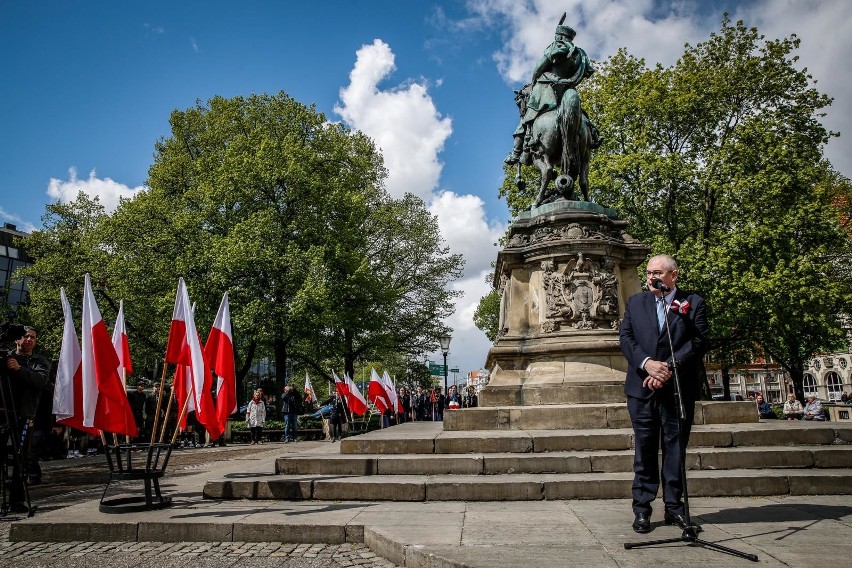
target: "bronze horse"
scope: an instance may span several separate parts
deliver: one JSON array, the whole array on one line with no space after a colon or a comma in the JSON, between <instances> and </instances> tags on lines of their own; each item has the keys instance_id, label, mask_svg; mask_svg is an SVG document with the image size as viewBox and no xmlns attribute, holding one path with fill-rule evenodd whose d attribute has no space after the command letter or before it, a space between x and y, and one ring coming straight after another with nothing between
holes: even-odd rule
<instances>
[{"instance_id":1,"label":"bronze horse","mask_svg":"<svg viewBox=\"0 0 852 568\"><path fill-rule=\"evenodd\" d=\"M589 202L588 187L588 178L592 133L588 120L581 108L579 96L574 88L568 88L561 95L559 105L555 111L549 111L537 116L532 125L532 133L529 145L532 161L541 174L540 188L533 208L560 198L574 200L574 184L578 183L584 199ZM557 164L561 175L557 177L555 168ZM550 188L550 182L555 179L555 188ZM560 85L554 84L553 88L558 89Z\"/></svg>"}]
</instances>

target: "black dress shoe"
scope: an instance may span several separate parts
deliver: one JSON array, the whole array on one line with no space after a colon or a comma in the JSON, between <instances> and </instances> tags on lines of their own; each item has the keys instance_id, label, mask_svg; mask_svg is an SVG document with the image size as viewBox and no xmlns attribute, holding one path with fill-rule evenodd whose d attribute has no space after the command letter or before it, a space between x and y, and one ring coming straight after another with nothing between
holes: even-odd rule
<instances>
[{"instance_id":1,"label":"black dress shoe","mask_svg":"<svg viewBox=\"0 0 852 568\"><path fill-rule=\"evenodd\" d=\"M684 516L679 514L673 514L666 511L664 517L664 523L667 525L676 525L683 530L687 530L689 526ZM696 533L702 532L701 526L696 523L692 523L691 526Z\"/></svg>"},{"instance_id":2,"label":"black dress shoe","mask_svg":"<svg viewBox=\"0 0 852 568\"><path fill-rule=\"evenodd\" d=\"M651 531L650 515L646 513L636 513L634 523L633 521L632 527L635 532L643 534Z\"/></svg>"}]
</instances>

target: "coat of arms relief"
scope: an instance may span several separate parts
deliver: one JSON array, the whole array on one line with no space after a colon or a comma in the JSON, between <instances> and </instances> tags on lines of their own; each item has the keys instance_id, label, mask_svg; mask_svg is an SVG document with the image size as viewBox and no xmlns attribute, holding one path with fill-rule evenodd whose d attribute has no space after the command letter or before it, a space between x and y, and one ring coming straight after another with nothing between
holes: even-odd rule
<instances>
[{"instance_id":1,"label":"coat of arms relief","mask_svg":"<svg viewBox=\"0 0 852 568\"><path fill-rule=\"evenodd\" d=\"M592 259L579 252L576 258L572 258L563 265L559 266L552 260L542 261L542 287L545 298L545 306L541 328L543 332L548 333L564 328L571 328L579 330L610 329L617 329L619 324L617 291L618 287L617 277L614 273L614 261L607 259Z\"/></svg>"}]
</instances>

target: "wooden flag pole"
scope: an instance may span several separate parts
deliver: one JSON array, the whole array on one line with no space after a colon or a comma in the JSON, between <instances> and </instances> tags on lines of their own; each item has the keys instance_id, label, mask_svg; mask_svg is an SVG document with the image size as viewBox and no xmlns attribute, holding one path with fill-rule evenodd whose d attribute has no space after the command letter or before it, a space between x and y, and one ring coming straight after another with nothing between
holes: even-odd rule
<instances>
[{"instance_id":1,"label":"wooden flag pole","mask_svg":"<svg viewBox=\"0 0 852 568\"><path fill-rule=\"evenodd\" d=\"M151 439L152 446L156 440L156 433L158 425L161 407L163 391L164 391L166 374L168 365L164 357L163 370L160 385L160 389L157 398L157 403L154 421L152 428Z\"/></svg>"},{"instance_id":2,"label":"wooden flag pole","mask_svg":"<svg viewBox=\"0 0 852 568\"><path fill-rule=\"evenodd\" d=\"M171 441L171 445L174 445L179 432L181 430L180 425L187 413L190 399L192 393L188 393L179 416L178 417L174 432Z\"/></svg>"},{"instance_id":3,"label":"wooden flag pole","mask_svg":"<svg viewBox=\"0 0 852 568\"><path fill-rule=\"evenodd\" d=\"M173 378L172 388L169 395L169 399L163 420L163 426L160 435L159 439L159 443L163 443L165 437L166 429L170 414L170 412L173 402L176 398L175 388L174 377ZM176 424L176 430L178 429L179 421L177 426ZM189 398L189 394L188 392L187 401Z\"/></svg>"},{"instance_id":4,"label":"wooden flag pole","mask_svg":"<svg viewBox=\"0 0 852 568\"><path fill-rule=\"evenodd\" d=\"M122 377L121 377L123 388L124 386L125 395L126 397L126 368L122 367ZM126 444L130 444L130 436L126 434L125 438ZM135 419L134 417L134 421L135 423Z\"/></svg>"}]
</instances>

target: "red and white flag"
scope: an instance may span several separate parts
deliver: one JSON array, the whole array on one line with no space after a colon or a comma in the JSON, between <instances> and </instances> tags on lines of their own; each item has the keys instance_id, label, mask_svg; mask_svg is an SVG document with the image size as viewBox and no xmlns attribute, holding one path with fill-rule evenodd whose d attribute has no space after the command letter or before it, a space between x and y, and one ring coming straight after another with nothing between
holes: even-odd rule
<instances>
[{"instance_id":1,"label":"red and white flag","mask_svg":"<svg viewBox=\"0 0 852 568\"><path fill-rule=\"evenodd\" d=\"M118 374L119 359L98 308L92 291L90 277L86 273L84 285L82 325L82 352L81 356L82 380L83 425L90 428L94 427L104 431L131 436L137 436L137 428L127 396Z\"/></svg>"},{"instance_id":2,"label":"red and white flag","mask_svg":"<svg viewBox=\"0 0 852 568\"><path fill-rule=\"evenodd\" d=\"M395 408L397 413L401 413L402 411L401 401L400 401L394 384L388 372L385 370L382 376L382 381L386 391L388 394L391 408Z\"/></svg>"},{"instance_id":3,"label":"red and white flag","mask_svg":"<svg viewBox=\"0 0 852 568\"><path fill-rule=\"evenodd\" d=\"M178 286L166 352L166 362L178 365L175 375L175 394L181 410L188 395L190 397L189 408L195 410L197 419L205 428L213 439L220 437L224 427L219 423L211 393L212 383L212 376L206 365L199 335L195 325L193 312L184 280L180 277Z\"/></svg>"},{"instance_id":4,"label":"red and white flag","mask_svg":"<svg viewBox=\"0 0 852 568\"><path fill-rule=\"evenodd\" d=\"M236 412L238 408L236 393L236 379L233 340L228 295L227 291L223 297L204 349L205 358L209 363L211 368L218 378L217 386L216 411L218 420L223 429L229 416Z\"/></svg>"},{"instance_id":5,"label":"red and white flag","mask_svg":"<svg viewBox=\"0 0 852 568\"><path fill-rule=\"evenodd\" d=\"M97 429L83 426L82 369L82 354L73 319L72 312L63 287L60 291L64 322L63 335L58 364L52 411L56 416L57 422L95 435L99 434Z\"/></svg>"},{"instance_id":6,"label":"red and white flag","mask_svg":"<svg viewBox=\"0 0 852 568\"><path fill-rule=\"evenodd\" d=\"M112 336L112 342L119 359L118 374L122 380L122 384L126 386L126 377L132 374L132 364L130 356L129 345L126 330L123 306L123 300L120 300L120 306Z\"/></svg>"},{"instance_id":7,"label":"red and white flag","mask_svg":"<svg viewBox=\"0 0 852 568\"><path fill-rule=\"evenodd\" d=\"M347 401L350 411L357 416L361 416L366 413L368 406L366 401L357 386L346 372L344 376L344 381L349 391L349 395Z\"/></svg>"},{"instance_id":8,"label":"red and white flag","mask_svg":"<svg viewBox=\"0 0 852 568\"><path fill-rule=\"evenodd\" d=\"M371 377L368 388L368 399L375 404L379 411L383 414L388 408L392 408L391 404L389 400L389 396L385 389L383 381L376 372L375 369L371 369Z\"/></svg>"},{"instance_id":9,"label":"red and white flag","mask_svg":"<svg viewBox=\"0 0 852 568\"><path fill-rule=\"evenodd\" d=\"M337 394L342 397L346 398L349 393L349 389L346 383L339 378L334 370L332 370L333 377Z\"/></svg>"}]
</instances>

